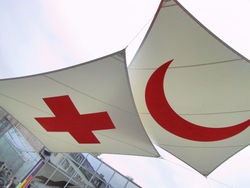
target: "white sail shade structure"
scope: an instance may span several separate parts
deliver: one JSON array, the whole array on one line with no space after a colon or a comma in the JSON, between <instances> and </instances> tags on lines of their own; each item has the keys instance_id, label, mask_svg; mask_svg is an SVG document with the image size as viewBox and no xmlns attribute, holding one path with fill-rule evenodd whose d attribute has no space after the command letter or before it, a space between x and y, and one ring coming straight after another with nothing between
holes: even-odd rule
<instances>
[{"instance_id":1,"label":"white sail shade structure","mask_svg":"<svg viewBox=\"0 0 250 188\"><path fill-rule=\"evenodd\" d=\"M135 57L129 67L129 76L133 94L137 108L144 126L150 137L156 144L180 159L204 175L208 175L210 173L224 161L245 147L250 144L250 83L250 67L249 60L240 55L216 37L194 18L176 1L165 1L156 16L150 30Z\"/></svg>"},{"instance_id":2,"label":"white sail shade structure","mask_svg":"<svg viewBox=\"0 0 250 188\"><path fill-rule=\"evenodd\" d=\"M91 152L136 155L155 157L159 156L151 141L180 159L204 175L208 175L218 166L250 143L250 119L250 67L249 60L232 49L215 36L194 18L176 1L166 0L161 6L155 17L148 33L135 57L127 69L125 53L128 48L107 56L64 69L30 76L0 80L0 106L10 113L37 137L47 147L54 152Z\"/></svg>"},{"instance_id":3,"label":"white sail shade structure","mask_svg":"<svg viewBox=\"0 0 250 188\"><path fill-rule=\"evenodd\" d=\"M142 125L134 103L130 87L125 59L125 52L123 50L116 53L79 65L57 71L25 77L0 80L0 105L11 114L35 135L46 146L53 152L91 152L123 154L150 156L158 157L158 154L151 142Z\"/></svg>"}]
</instances>

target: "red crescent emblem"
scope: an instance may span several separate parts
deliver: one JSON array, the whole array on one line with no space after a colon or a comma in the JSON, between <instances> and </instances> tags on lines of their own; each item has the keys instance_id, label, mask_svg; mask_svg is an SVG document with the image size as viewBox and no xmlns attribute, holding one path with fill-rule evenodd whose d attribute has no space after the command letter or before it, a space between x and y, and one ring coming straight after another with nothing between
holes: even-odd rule
<instances>
[{"instance_id":1,"label":"red crescent emblem","mask_svg":"<svg viewBox=\"0 0 250 188\"><path fill-rule=\"evenodd\" d=\"M248 127L250 124L250 118L246 121L236 125L228 127L218 128L212 128L200 126L189 122L185 120L176 113L171 107L168 103L167 98L166 100L163 87L164 77L166 72L170 64L174 60L171 60L159 67L151 76L147 84L146 89L145 96L147 108L154 119L158 124L166 130L180 137L191 140L196 141L216 141L228 138L238 134Z\"/></svg>"}]
</instances>

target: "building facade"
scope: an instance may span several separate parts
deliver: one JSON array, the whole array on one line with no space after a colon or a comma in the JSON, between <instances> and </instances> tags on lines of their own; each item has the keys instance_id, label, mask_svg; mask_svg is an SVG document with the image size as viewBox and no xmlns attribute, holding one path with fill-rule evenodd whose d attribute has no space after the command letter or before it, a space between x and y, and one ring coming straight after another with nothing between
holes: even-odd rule
<instances>
[{"instance_id":1,"label":"building facade","mask_svg":"<svg viewBox=\"0 0 250 188\"><path fill-rule=\"evenodd\" d=\"M39 140L35 137L7 112L4 109L0 108L0 183L0 187L5 187L8 183L12 183L12 187L19 187L17 188L28 187L41 188L56 187L60 188L65 187L102 188L138 188L139 186L134 183L131 179L123 175L99 159L88 153L53 153L47 150Z\"/></svg>"}]
</instances>

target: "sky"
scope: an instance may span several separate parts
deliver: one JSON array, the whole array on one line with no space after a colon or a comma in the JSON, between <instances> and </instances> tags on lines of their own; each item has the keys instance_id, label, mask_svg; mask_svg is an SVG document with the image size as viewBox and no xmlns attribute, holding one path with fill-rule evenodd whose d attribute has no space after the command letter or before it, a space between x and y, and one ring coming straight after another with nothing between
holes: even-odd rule
<instances>
[{"instance_id":1,"label":"sky","mask_svg":"<svg viewBox=\"0 0 250 188\"><path fill-rule=\"evenodd\" d=\"M0 12L0 39L1 43L0 50L0 58L1 62L0 77L5 78L36 74L62 68L92 60L126 48L140 31L149 23L158 6L159 2L151 1L134 0L118 1L114 0L100 1L87 1L75 0L71 1L63 0L38 0L34 1L28 0L21 1L15 0L10 1L1 1Z\"/></svg>"},{"instance_id":2,"label":"sky","mask_svg":"<svg viewBox=\"0 0 250 188\"><path fill-rule=\"evenodd\" d=\"M28 0L20 1L16 0L8 1L0 0L0 78L16 77L35 74L54 70L88 61L128 47L128 63L130 62L140 41L146 31L159 4L159 0L128 0L124 1L112 0L101 1L57 0ZM206 178L201 175L176 158L156 146L163 159L157 159L144 157L113 155L101 155L101 159L108 163L121 172L133 178L135 182L144 187L214 187L250 187L250 146L243 150L227 161ZM182 0L178 1L188 10L203 24L226 43L244 56L250 59L250 27L249 23L250 13L250 0L244 0L235 1L229 0L215 1Z\"/></svg>"}]
</instances>

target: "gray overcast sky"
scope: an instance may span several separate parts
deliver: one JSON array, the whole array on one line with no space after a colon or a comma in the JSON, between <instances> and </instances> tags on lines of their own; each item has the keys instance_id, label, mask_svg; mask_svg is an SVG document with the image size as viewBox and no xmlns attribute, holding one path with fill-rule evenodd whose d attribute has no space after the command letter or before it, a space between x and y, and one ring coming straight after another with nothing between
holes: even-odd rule
<instances>
[{"instance_id":1,"label":"gray overcast sky","mask_svg":"<svg viewBox=\"0 0 250 188\"><path fill-rule=\"evenodd\" d=\"M127 0L85 1L75 0L71 1L61 0L25 0L21 1L15 0L8 1L0 0L0 78L14 77L39 73L49 71L84 62L119 50L125 48L138 33L149 23L157 8L160 0ZM130 176L134 177L135 181L144 187L239 187L249 187L250 183L250 146L225 163L209 176L208 180L174 157L158 148L165 160L139 157L111 155L103 155L102 158L120 171ZM250 26L249 22L250 14L250 0L230 1L223 0L219 1L180 0L181 3L199 20L213 32L233 48L249 59L250 57Z\"/></svg>"}]
</instances>

